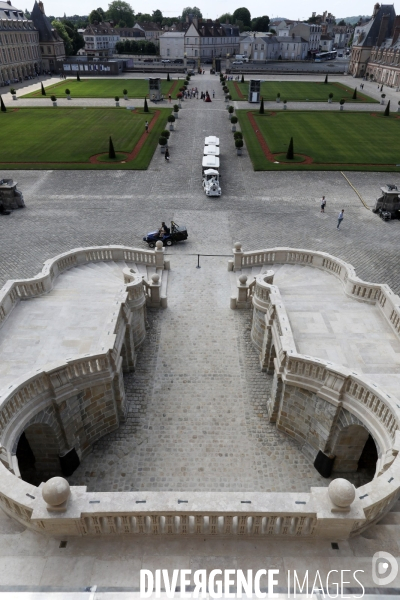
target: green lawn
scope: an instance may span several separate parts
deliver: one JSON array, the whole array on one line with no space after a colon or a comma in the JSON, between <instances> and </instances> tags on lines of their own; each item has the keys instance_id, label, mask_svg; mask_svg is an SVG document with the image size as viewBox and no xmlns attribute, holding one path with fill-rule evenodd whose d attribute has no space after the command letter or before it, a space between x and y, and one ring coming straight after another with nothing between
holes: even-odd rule
<instances>
[{"instance_id":1,"label":"green lawn","mask_svg":"<svg viewBox=\"0 0 400 600\"><path fill-rule=\"evenodd\" d=\"M353 100L354 87L349 86L345 86L339 83L310 82L272 81L261 83L261 95L265 101L271 101L276 100L277 94L280 93L282 101L287 99L287 102L327 102L329 93L333 93L332 102L339 102L342 98L349 102L367 102L376 103L378 102L362 93L357 89L357 99ZM233 100L240 100L247 99L249 91L249 82L241 83L236 83L245 98L241 97L238 93L234 81L229 81L227 84ZM350 83L354 84L354 80Z\"/></svg>"},{"instance_id":2,"label":"green lawn","mask_svg":"<svg viewBox=\"0 0 400 600\"><path fill-rule=\"evenodd\" d=\"M156 149L160 133L165 127L170 110L162 109L149 134L145 136L143 145L135 158L128 156L135 148L145 131L145 121L149 120L151 128L156 109L151 109L150 113L134 112L121 108L24 108L0 113L0 137L3 141L0 145L0 167L6 169L146 169ZM118 160L108 162L108 146L111 134ZM100 155L97 160L90 157Z\"/></svg>"},{"instance_id":3,"label":"green lawn","mask_svg":"<svg viewBox=\"0 0 400 600\"><path fill-rule=\"evenodd\" d=\"M400 149L398 141L400 132L400 120L395 113L389 117L384 117L381 113L374 116L372 114L346 111L324 112L302 111L267 113L261 116L256 110L249 113L254 116L256 132L249 118L248 111L238 110L237 114L246 145L255 170L347 170L370 171L400 171ZM302 159L297 155L304 155L312 160L311 164L288 161L285 156L291 136L294 140L294 150L297 160ZM267 145L262 147L264 139Z\"/></svg>"},{"instance_id":4,"label":"green lawn","mask_svg":"<svg viewBox=\"0 0 400 600\"><path fill-rule=\"evenodd\" d=\"M46 87L46 96L49 97L53 94L60 98L66 97L65 90L69 88L72 98L81 98L85 97L90 98L113 98L118 95L123 100L123 90L127 88L129 98L143 98L149 95L149 84L147 80L143 79L81 79L80 82L75 79L63 80ZM162 80L161 85L162 92L166 97L170 92L171 88L175 85L175 81ZM36 98L43 97L40 89L22 97L26 98ZM178 87L176 87L176 92L178 91Z\"/></svg>"}]
</instances>

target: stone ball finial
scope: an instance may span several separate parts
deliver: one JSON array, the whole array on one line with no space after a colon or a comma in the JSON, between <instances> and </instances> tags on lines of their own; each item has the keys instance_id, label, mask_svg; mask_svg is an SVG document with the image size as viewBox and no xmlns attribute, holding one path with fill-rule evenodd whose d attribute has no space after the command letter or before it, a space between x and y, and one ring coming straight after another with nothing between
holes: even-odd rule
<instances>
[{"instance_id":1,"label":"stone ball finial","mask_svg":"<svg viewBox=\"0 0 400 600\"><path fill-rule=\"evenodd\" d=\"M247 281L248 278L247 275L244 274L239 277L239 282L242 284L240 285L245 285Z\"/></svg>"},{"instance_id":2,"label":"stone ball finial","mask_svg":"<svg viewBox=\"0 0 400 600\"><path fill-rule=\"evenodd\" d=\"M153 274L151 278L153 283L155 283L155 284L159 282L160 276L157 274Z\"/></svg>"},{"instance_id":3,"label":"stone ball finial","mask_svg":"<svg viewBox=\"0 0 400 600\"><path fill-rule=\"evenodd\" d=\"M328 487L328 492L330 499L335 506L342 508L346 508L350 506L355 499L356 491L354 485L347 480L343 478L337 478L330 483Z\"/></svg>"},{"instance_id":4,"label":"stone ball finial","mask_svg":"<svg viewBox=\"0 0 400 600\"><path fill-rule=\"evenodd\" d=\"M47 481L44 485L42 489L42 496L44 500L48 505L53 506L58 506L62 504L67 501L70 495L70 486L67 480L61 477L53 477Z\"/></svg>"},{"instance_id":5,"label":"stone ball finial","mask_svg":"<svg viewBox=\"0 0 400 600\"><path fill-rule=\"evenodd\" d=\"M163 242L160 240L159 239L156 243L156 248L159 250L163 248Z\"/></svg>"},{"instance_id":6,"label":"stone ball finial","mask_svg":"<svg viewBox=\"0 0 400 600\"><path fill-rule=\"evenodd\" d=\"M236 242L234 245L235 251L237 252L241 251L242 247L242 244L240 242Z\"/></svg>"}]
</instances>

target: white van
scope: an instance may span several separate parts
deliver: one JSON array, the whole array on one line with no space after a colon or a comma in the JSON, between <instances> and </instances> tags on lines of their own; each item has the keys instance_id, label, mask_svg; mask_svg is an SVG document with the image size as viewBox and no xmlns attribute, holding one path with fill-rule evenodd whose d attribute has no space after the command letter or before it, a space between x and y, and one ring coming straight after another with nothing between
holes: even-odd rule
<instances>
[{"instance_id":1,"label":"white van","mask_svg":"<svg viewBox=\"0 0 400 600\"><path fill-rule=\"evenodd\" d=\"M238 61L242 61L247 63L250 60L244 55L235 55L235 60Z\"/></svg>"}]
</instances>

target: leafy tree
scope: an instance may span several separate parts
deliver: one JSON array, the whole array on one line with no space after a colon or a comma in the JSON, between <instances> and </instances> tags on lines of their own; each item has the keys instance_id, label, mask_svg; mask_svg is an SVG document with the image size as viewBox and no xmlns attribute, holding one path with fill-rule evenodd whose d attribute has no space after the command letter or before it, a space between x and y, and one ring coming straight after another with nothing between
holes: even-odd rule
<instances>
[{"instance_id":1,"label":"leafy tree","mask_svg":"<svg viewBox=\"0 0 400 600\"><path fill-rule=\"evenodd\" d=\"M108 9L106 13L106 18L114 23L118 23L122 20L125 21L127 27L132 27L134 24L134 19L135 17L134 12L130 4L129 4L123 0L113 0L109 5Z\"/></svg>"},{"instance_id":2,"label":"leafy tree","mask_svg":"<svg viewBox=\"0 0 400 600\"><path fill-rule=\"evenodd\" d=\"M317 20L316 16L314 16L310 17L307 21L304 21L309 24L316 24Z\"/></svg>"},{"instance_id":3,"label":"leafy tree","mask_svg":"<svg viewBox=\"0 0 400 600\"><path fill-rule=\"evenodd\" d=\"M233 17L236 23L238 20L242 21L244 26L251 26L251 16L250 12L247 8L243 7L235 10L233 14Z\"/></svg>"},{"instance_id":4,"label":"leafy tree","mask_svg":"<svg viewBox=\"0 0 400 600\"><path fill-rule=\"evenodd\" d=\"M276 35L276 30L274 28L270 28L269 31L271 33L274 35Z\"/></svg>"},{"instance_id":5,"label":"leafy tree","mask_svg":"<svg viewBox=\"0 0 400 600\"><path fill-rule=\"evenodd\" d=\"M161 24L163 20L163 16L161 11L157 9L158 10L153 11L152 20L153 22Z\"/></svg>"},{"instance_id":6,"label":"leafy tree","mask_svg":"<svg viewBox=\"0 0 400 600\"><path fill-rule=\"evenodd\" d=\"M260 17L253 19L252 18L251 24L252 30L255 31L263 32L267 32L269 28L270 19L267 15Z\"/></svg>"},{"instance_id":7,"label":"leafy tree","mask_svg":"<svg viewBox=\"0 0 400 600\"><path fill-rule=\"evenodd\" d=\"M62 39L64 43L66 54L68 56L73 54L73 45L72 40L68 34L66 30L65 25L61 22L57 20L52 21L52 25L57 31Z\"/></svg>"},{"instance_id":8,"label":"leafy tree","mask_svg":"<svg viewBox=\"0 0 400 600\"><path fill-rule=\"evenodd\" d=\"M139 22L151 22L152 20L152 16L148 13L138 13L136 16L135 21Z\"/></svg>"},{"instance_id":9,"label":"leafy tree","mask_svg":"<svg viewBox=\"0 0 400 600\"><path fill-rule=\"evenodd\" d=\"M99 23L103 21L103 17L102 16L99 12L98 10L92 10L90 14L89 15L89 23L91 24L95 22L97 22Z\"/></svg>"},{"instance_id":10,"label":"leafy tree","mask_svg":"<svg viewBox=\"0 0 400 600\"><path fill-rule=\"evenodd\" d=\"M346 26L346 22L342 19L341 21L336 24L339 26Z\"/></svg>"},{"instance_id":11,"label":"leafy tree","mask_svg":"<svg viewBox=\"0 0 400 600\"><path fill-rule=\"evenodd\" d=\"M291 137L288 149L286 156L286 158L290 160L294 159L294 152L293 137Z\"/></svg>"},{"instance_id":12,"label":"leafy tree","mask_svg":"<svg viewBox=\"0 0 400 600\"><path fill-rule=\"evenodd\" d=\"M229 23L233 23L233 17L231 13L223 13L218 19L218 20L220 23L224 23L228 22Z\"/></svg>"},{"instance_id":13,"label":"leafy tree","mask_svg":"<svg viewBox=\"0 0 400 600\"><path fill-rule=\"evenodd\" d=\"M156 55L158 51L156 45L152 42L141 39L141 41L132 40L128 40L117 42L115 48L116 53L121 54L133 54L144 55L142 54Z\"/></svg>"},{"instance_id":14,"label":"leafy tree","mask_svg":"<svg viewBox=\"0 0 400 600\"><path fill-rule=\"evenodd\" d=\"M184 22L186 20L186 16L189 15L193 15L193 17L202 18L202 14L199 8L194 6L195 7L187 7L183 9L181 18Z\"/></svg>"},{"instance_id":15,"label":"leafy tree","mask_svg":"<svg viewBox=\"0 0 400 600\"><path fill-rule=\"evenodd\" d=\"M25 8L24 15L27 19L30 19L31 17L31 13L26 9Z\"/></svg>"},{"instance_id":16,"label":"leafy tree","mask_svg":"<svg viewBox=\"0 0 400 600\"><path fill-rule=\"evenodd\" d=\"M64 20L63 22L65 29L72 41L72 48L73 50L71 54L76 55L79 50L84 47L85 44L83 36L78 32L78 26L68 20Z\"/></svg>"}]
</instances>

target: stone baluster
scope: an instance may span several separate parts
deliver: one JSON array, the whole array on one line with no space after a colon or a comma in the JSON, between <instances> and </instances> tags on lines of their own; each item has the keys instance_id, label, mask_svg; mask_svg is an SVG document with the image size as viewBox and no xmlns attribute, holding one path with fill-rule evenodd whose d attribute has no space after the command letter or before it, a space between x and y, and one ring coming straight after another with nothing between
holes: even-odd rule
<instances>
[{"instance_id":1,"label":"stone baluster","mask_svg":"<svg viewBox=\"0 0 400 600\"><path fill-rule=\"evenodd\" d=\"M233 269L234 271L239 270L241 270L242 266L242 262L243 254L242 246L240 242L236 242L234 245L233 254L234 252L234 262Z\"/></svg>"},{"instance_id":2,"label":"stone baluster","mask_svg":"<svg viewBox=\"0 0 400 600\"><path fill-rule=\"evenodd\" d=\"M162 241L160 240L156 242L155 256L156 262L156 268L160 268L163 269L164 267L164 252L165 252Z\"/></svg>"},{"instance_id":3,"label":"stone baluster","mask_svg":"<svg viewBox=\"0 0 400 600\"><path fill-rule=\"evenodd\" d=\"M157 274L152 274L151 281L149 286L150 290L150 296L148 304L153 307L159 307L161 298L161 287L160 276Z\"/></svg>"}]
</instances>

